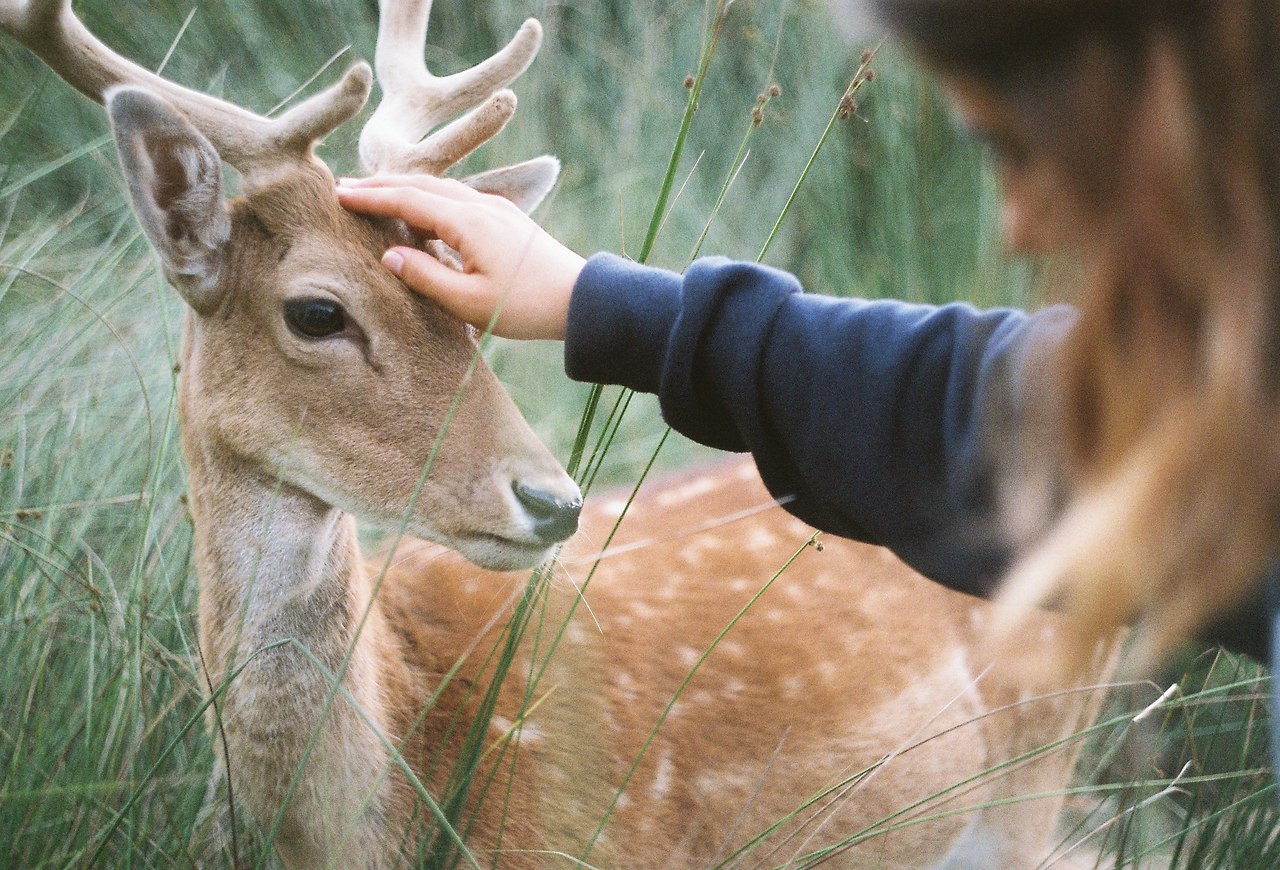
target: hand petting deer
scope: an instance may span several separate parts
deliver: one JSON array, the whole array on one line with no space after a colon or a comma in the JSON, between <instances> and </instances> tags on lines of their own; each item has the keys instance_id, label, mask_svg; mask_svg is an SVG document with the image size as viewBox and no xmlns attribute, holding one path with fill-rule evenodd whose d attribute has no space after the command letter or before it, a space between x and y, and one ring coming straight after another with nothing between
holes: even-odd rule
<instances>
[{"instance_id":1,"label":"hand petting deer","mask_svg":"<svg viewBox=\"0 0 1280 870\"><path fill-rule=\"evenodd\" d=\"M166 81L114 53L87 31L64 0L0 0L0 26L108 112L135 211L172 284L187 302L179 404L196 536L201 641L235 795L273 839L286 867L382 868L426 863L512 866L689 867L737 861L879 867L1031 867L1044 860L1077 745L1031 753L1070 735L1097 710L1098 692L1050 693L1061 687L983 671L976 638L990 606L935 587L880 549L837 540L804 549L813 531L770 505L751 464L733 460L659 486L635 501L578 607L566 581L551 584L545 628L522 645L493 708L481 703L505 620L523 577L490 573L535 567L578 528L580 491L535 437L482 361L473 331L402 287L378 262L391 244L425 244L400 223L356 217L339 206L331 173L312 151L316 142L361 110L372 84L368 65L356 64L337 85L270 119ZM442 173L499 131L516 110L508 85L531 63L542 39L538 22L526 21L510 44L476 67L444 78L428 74L423 59L429 0L382 0L376 66L384 97L359 138L365 171ZM532 210L553 185L559 163L544 157L465 180ZM608 498L584 511L582 531L554 570L580 581L623 507ZM366 564L357 543L356 517L423 537ZM449 777L476 717L487 730L473 777L462 784ZM704 658L732 617L799 549L801 554ZM240 172L244 195L227 202L221 190L222 160ZM546 667L557 618L568 622Z\"/></svg>"}]
</instances>

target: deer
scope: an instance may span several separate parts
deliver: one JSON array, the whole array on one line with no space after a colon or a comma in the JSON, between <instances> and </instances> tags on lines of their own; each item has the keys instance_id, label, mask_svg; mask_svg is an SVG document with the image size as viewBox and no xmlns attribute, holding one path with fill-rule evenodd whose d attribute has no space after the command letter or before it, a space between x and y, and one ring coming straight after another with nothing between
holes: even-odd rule
<instances>
[{"instance_id":1,"label":"deer","mask_svg":"<svg viewBox=\"0 0 1280 870\"><path fill-rule=\"evenodd\" d=\"M378 263L391 244L421 244L447 259L442 243L342 209L315 143L360 112L374 84L369 65L356 62L336 84L271 119L159 77L108 49L71 11L69 0L1 0L0 27L86 96L105 105L133 209L168 281L186 302L178 403L195 543L200 647L211 691L208 718L224 777L288 868L444 865L651 867L753 863L935 868L1036 866L1051 853L1051 832L1080 748L1070 737L1096 714L1102 692L986 667L979 638L993 606L937 586L879 547L836 539L822 540L769 497L749 460L727 460L646 487L633 502L615 492L583 506L579 488L536 437L480 356L476 332L406 289ZM382 97L358 140L364 171L444 173L501 130L516 110L510 85L534 60L542 32L532 18L491 58L451 76L432 76L423 58L431 0L381 0L375 64ZM532 211L555 184L560 164L546 155L462 180ZM528 630L500 684L488 652L505 642L513 602L533 594L548 627ZM388 553L365 557L355 520L409 533ZM240 174L242 193L228 199L221 186L224 162ZM470 751L474 776L460 785L449 772ZM1054 615L1030 621L1046 635L1060 629ZM1105 682L1110 666L1104 657L1090 677Z\"/></svg>"}]
</instances>

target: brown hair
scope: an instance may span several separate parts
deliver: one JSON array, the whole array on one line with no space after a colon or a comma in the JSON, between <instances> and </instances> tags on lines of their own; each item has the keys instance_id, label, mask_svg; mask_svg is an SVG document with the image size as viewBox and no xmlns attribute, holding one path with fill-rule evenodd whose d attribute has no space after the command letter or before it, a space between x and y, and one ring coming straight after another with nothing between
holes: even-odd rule
<instances>
[{"instance_id":1,"label":"brown hair","mask_svg":"<svg viewBox=\"0 0 1280 870\"><path fill-rule=\"evenodd\" d=\"M1137 621L1145 630L1145 659L1242 601L1280 550L1280 197L1280 5L1271 0L877 0L880 16L942 74L976 84L1000 98L1036 151L1054 162L1088 209L1086 269L1078 295L1079 320L1052 366L1056 473L1068 492L1066 508L1047 520L1048 531L1013 569L1004 597L1021 603L1055 601L1078 618L1082 641L1123 622Z\"/></svg>"}]
</instances>

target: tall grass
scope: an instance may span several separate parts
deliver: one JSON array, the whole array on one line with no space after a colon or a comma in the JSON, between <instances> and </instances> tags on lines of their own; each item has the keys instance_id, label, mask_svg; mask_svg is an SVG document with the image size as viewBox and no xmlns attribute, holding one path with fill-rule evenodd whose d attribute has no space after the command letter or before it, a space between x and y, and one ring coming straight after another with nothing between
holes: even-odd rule
<instances>
[{"instance_id":1,"label":"tall grass","mask_svg":"<svg viewBox=\"0 0 1280 870\"><path fill-rule=\"evenodd\" d=\"M123 198L102 114L6 40L0 45L0 261L0 705L0 866L189 866L207 863L199 822L216 750L200 716L207 692L195 640L191 532L175 435L174 368L183 305L160 277ZM507 38L526 15L538 15L548 31L541 58L517 86L522 105L510 129L463 167L476 170L548 151L565 161L563 181L544 213L544 224L578 251L619 250L680 270L696 250L753 260L772 237L765 260L794 272L815 292L1024 305L1030 298L1029 269L1002 257L994 241L994 192L979 151L956 134L926 81L888 46L856 117L837 121L815 157L815 149L867 46L843 42L819 0L741 0L717 23L717 6L688 1L479 4L437 0L427 59L441 73L475 62ZM1124 861L1188 867L1273 866L1271 782L1263 767L1259 674L1233 662L1207 670L1209 687L1184 690L1141 724L1131 719L1151 698L1136 697L1104 722L1082 796L1108 796L1105 819L1082 797L1082 828ZM200 6L144 0L92 0L77 10L111 45L154 68L167 58L166 74L266 112L295 92L332 81L332 73L307 86L317 68L372 55L377 4L311 0L303 7L244 0ZM590 389L560 377L557 347L494 343L489 356L540 434L567 459L577 445L592 481L633 481L649 470L661 439L658 465L681 464L705 453L677 436L665 437L650 399L603 394L593 426L580 426ZM512 644L526 628L551 641L556 628L540 624L542 586L531 582L507 636ZM502 789L474 779L475 761L440 803L451 823L465 831L464 792ZM352 170L356 121L333 135L322 152L339 171ZM758 94L776 82L781 92L763 107L763 124L752 125ZM460 853L442 838L433 853L436 863L452 863ZM237 845L253 864L270 858L258 841ZM695 75L696 111L688 111L687 75ZM713 56L707 36L719 27Z\"/></svg>"}]
</instances>

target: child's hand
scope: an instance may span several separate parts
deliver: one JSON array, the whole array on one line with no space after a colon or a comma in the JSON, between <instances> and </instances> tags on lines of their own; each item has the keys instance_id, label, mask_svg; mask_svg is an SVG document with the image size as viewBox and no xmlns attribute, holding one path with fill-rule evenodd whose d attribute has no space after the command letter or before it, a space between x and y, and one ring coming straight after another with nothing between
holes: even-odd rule
<instances>
[{"instance_id":1,"label":"child's hand","mask_svg":"<svg viewBox=\"0 0 1280 870\"><path fill-rule=\"evenodd\" d=\"M546 233L512 203L495 195L480 193L454 180L421 175L378 177L340 182L338 189L339 202L353 211L402 219L416 230L433 234L460 253L464 272L455 271L425 252L407 247L395 247L385 253L382 262L410 288L440 303L447 311L484 330L499 311L493 333L510 338L563 339L570 295L585 261Z\"/></svg>"}]
</instances>

